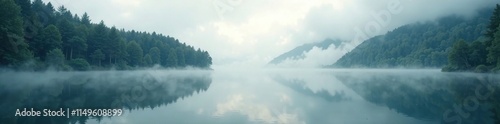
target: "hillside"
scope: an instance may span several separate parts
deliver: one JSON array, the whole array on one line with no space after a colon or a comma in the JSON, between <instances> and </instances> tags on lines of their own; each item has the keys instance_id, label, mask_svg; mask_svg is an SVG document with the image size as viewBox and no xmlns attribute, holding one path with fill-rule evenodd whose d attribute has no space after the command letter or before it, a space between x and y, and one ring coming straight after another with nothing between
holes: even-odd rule
<instances>
[{"instance_id":1,"label":"hillside","mask_svg":"<svg viewBox=\"0 0 500 124\"><path fill-rule=\"evenodd\" d=\"M303 58L305 57L304 53L308 52L314 48L315 47L320 48L323 50L327 49L329 46L333 44L334 46L338 47L341 45L342 41L338 40L326 39L320 42L306 44L296 47L293 49L280 55L272 60L267 64L279 64L288 59L291 60L305 59Z\"/></svg>"},{"instance_id":2,"label":"hillside","mask_svg":"<svg viewBox=\"0 0 500 124\"><path fill-rule=\"evenodd\" d=\"M0 67L10 68L18 70L45 70L49 69L62 70L94 70L109 69L113 68L122 70L127 69L147 68L155 65L159 65L170 68L179 68L190 66L204 68L209 68L212 63L212 59L207 51L196 49L192 46L187 45L175 38L154 32L145 32L121 29L113 26L109 27L105 25L104 20L93 24L87 12L81 16L73 13L63 6L57 8L57 11L51 3L45 3L40 0L0 0Z\"/></svg>"},{"instance_id":3,"label":"hillside","mask_svg":"<svg viewBox=\"0 0 500 124\"><path fill-rule=\"evenodd\" d=\"M440 68L444 66L448 63L447 59L450 48L457 40L462 39L469 42L483 38L482 35L486 33L486 29L492 12L491 8L479 10L475 17L470 18L454 15L452 15L440 18L435 21L423 22L405 25L395 29L385 34L368 39L339 59L332 67L350 68L351 67L383 68L398 67L404 67L419 68L423 67L430 68Z\"/></svg>"},{"instance_id":4,"label":"hillside","mask_svg":"<svg viewBox=\"0 0 500 124\"><path fill-rule=\"evenodd\" d=\"M451 49L448 55L448 65L441 69L445 72L467 71L471 72L472 71L480 73L484 73L491 72L496 73L500 72L500 6L498 3L491 17L487 27L487 31L484 35L485 38L469 43L461 39L454 44Z\"/></svg>"}]
</instances>

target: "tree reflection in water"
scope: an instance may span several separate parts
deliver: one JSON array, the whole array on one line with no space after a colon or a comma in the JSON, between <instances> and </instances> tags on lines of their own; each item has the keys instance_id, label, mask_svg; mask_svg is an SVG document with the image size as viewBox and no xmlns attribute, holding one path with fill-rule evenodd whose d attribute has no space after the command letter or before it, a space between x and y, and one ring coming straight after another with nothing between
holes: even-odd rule
<instances>
[{"instance_id":1,"label":"tree reflection in water","mask_svg":"<svg viewBox=\"0 0 500 124\"><path fill-rule=\"evenodd\" d=\"M36 123L42 123L46 124L53 123L85 123L89 117L70 117L69 119L65 117L18 117L14 116L17 109L32 108L38 111L45 109L57 109L62 108L79 109L116 109L131 110L149 108L153 109L157 107L164 106L175 102L180 98L191 96L195 92L206 91L209 87L212 80L210 71L102 71L100 72L49 72L39 73L17 72L4 72L0 73L0 107L3 111L0 111L0 122L5 123L21 123L25 124ZM100 120L103 117L90 117Z\"/></svg>"},{"instance_id":2,"label":"tree reflection in water","mask_svg":"<svg viewBox=\"0 0 500 124\"><path fill-rule=\"evenodd\" d=\"M475 124L500 123L500 92L500 76L491 74L450 73L430 73L426 74L394 73L390 72L386 73L375 72L373 73L353 74L355 73L336 74L335 76L348 87L352 89L366 100L375 104L388 107L408 116L423 120L436 121L443 123L455 123L459 122L469 124ZM494 93L482 100L479 98L477 108L469 110L463 104L471 104L469 100L476 97L476 91L477 87L485 87L478 91L482 94L487 94L488 91L487 86L492 86ZM456 111L454 105L461 106L462 111L471 115L465 117L455 112L445 116L446 111Z\"/></svg>"}]
</instances>

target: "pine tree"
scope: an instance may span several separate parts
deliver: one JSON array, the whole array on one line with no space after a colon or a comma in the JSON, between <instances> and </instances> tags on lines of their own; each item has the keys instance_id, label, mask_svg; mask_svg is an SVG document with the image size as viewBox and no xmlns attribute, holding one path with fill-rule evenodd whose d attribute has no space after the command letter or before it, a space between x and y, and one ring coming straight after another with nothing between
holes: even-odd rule
<instances>
[{"instance_id":1,"label":"pine tree","mask_svg":"<svg viewBox=\"0 0 500 124\"><path fill-rule=\"evenodd\" d=\"M105 59L105 56L103 52L99 49L97 50L96 50L90 55L90 59L91 57L93 61L94 59L94 62L97 62L98 66L101 66L101 61Z\"/></svg>"},{"instance_id":2,"label":"pine tree","mask_svg":"<svg viewBox=\"0 0 500 124\"><path fill-rule=\"evenodd\" d=\"M148 54L145 55L143 60L145 65L148 66L152 66L153 65L153 61L150 55Z\"/></svg>"},{"instance_id":3,"label":"pine tree","mask_svg":"<svg viewBox=\"0 0 500 124\"><path fill-rule=\"evenodd\" d=\"M85 12L82 16L81 22L85 25L88 26L90 26L91 22L91 20L89 18L88 14Z\"/></svg>"},{"instance_id":4,"label":"pine tree","mask_svg":"<svg viewBox=\"0 0 500 124\"><path fill-rule=\"evenodd\" d=\"M495 42L495 34L498 30L498 28L500 25L500 5L498 4L496 4L496 6L492 15L490 18L490 22L487 28L488 28L486 33L485 35L487 39L486 38L485 44L487 48L488 52L487 63L485 64L489 65L493 65L496 64L496 61L499 61L494 58L495 54L496 53L491 53L496 51L495 50L494 46L497 46L492 42Z\"/></svg>"},{"instance_id":5,"label":"pine tree","mask_svg":"<svg viewBox=\"0 0 500 124\"><path fill-rule=\"evenodd\" d=\"M49 50L58 49L62 48L61 47L62 42L61 38L62 38L57 27L53 25L50 25L46 27L38 37L36 40L36 46L35 46L38 51L37 52L42 59L43 60L44 60L45 54L49 52Z\"/></svg>"},{"instance_id":6,"label":"pine tree","mask_svg":"<svg viewBox=\"0 0 500 124\"><path fill-rule=\"evenodd\" d=\"M178 58L177 57L175 48L171 48L169 52L168 58L167 61L169 63L167 63L169 67L177 67L178 63L177 64L178 59L177 61Z\"/></svg>"},{"instance_id":7,"label":"pine tree","mask_svg":"<svg viewBox=\"0 0 500 124\"><path fill-rule=\"evenodd\" d=\"M182 48L178 48L176 49L177 55L176 53L177 57L177 60L178 66L182 67L186 66L185 57L184 52Z\"/></svg>"},{"instance_id":8,"label":"pine tree","mask_svg":"<svg viewBox=\"0 0 500 124\"><path fill-rule=\"evenodd\" d=\"M500 67L500 26L498 26L498 29L496 33L495 31L494 38L492 41L491 45L488 49L489 52L488 55L487 61L493 64L496 64L497 67Z\"/></svg>"},{"instance_id":9,"label":"pine tree","mask_svg":"<svg viewBox=\"0 0 500 124\"><path fill-rule=\"evenodd\" d=\"M159 47L160 51L160 65L165 66L163 67L167 67L168 64L167 64L169 48L166 44L162 43Z\"/></svg>"},{"instance_id":10,"label":"pine tree","mask_svg":"<svg viewBox=\"0 0 500 124\"><path fill-rule=\"evenodd\" d=\"M19 66L25 61L33 58L33 55L29 49L28 51L28 44L24 40L23 22L21 15L21 10L19 6L17 6L13 0L0 0L0 58L0 65L15 66Z\"/></svg>"},{"instance_id":11,"label":"pine tree","mask_svg":"<svg viewBox=\"0 0 500 124\"><path fill-rule=\"evenodd\" d=\"M56 48L57 49L50 50L46 55L46 63L52 66L54 66L59 69L63 67L64 67L65 63L63 62L65 62L65 58L63 53L60 49Z\"/></svg>"},{"instance_id":12,"label":"pine tree","mask_svg":"<svg viewBox=\"0 0 500 124\"><path fill-rule=\"evenodd\" d=\"M490 39L488 40L490 43L487 44L487 46L491 45L491 41L493 40L495 36L494 36L495 34L498 30L498 28L497 28L500 24L500 5L498 4L497 4L495 9L490 19L490 24L489 22L488 29L486 35L487 39L488 38Z\"/></svg>"},{"instance_id":13,"label":"pine tree","mask_svg":"<svg viewBox=\"0 0 500 124\"><path fill-rule=\"evenodd\" d=\"M106 45L105 43L109 40L108 34L108 30L103 21L102 20L99 24L94 27L92 32L91 33L88 37L87 41L88 45L88 52L93 52L99 49L103 52L106 52L101 49L105 49ZM91 54L93 53L88 53Z\"/></svg>"},{"instance_id":14,"label":"pine tree","mask_svg":"<svg viewBox=\"0 0 500 124\"><path fill-rule=\"evenodd\" d=\"M75 36L76 36L76 30L74 26L68 19L64 18L63 18L58 24L57 26L61 34L62 45L63 47L63 52L65 53L67 58L71 58L69 57L71 50L71 44L69 40Z\"/></svg>"},{"instance_id":15,"label":"pine tree","mask_svg":"<svg viewBox=\"0 0 500 124\"><path fill-rule=\"evenodd\" d=\"M115 27L112 27L110 31L109 30L108 41L107 39L104 43L105 47L105 51L104 51L107 56L108 60L109 60L109 64L115 64L111 61L114 60L115 60L116 63L116 59L119 53L119 46L121 38L118 31Z\"/></svg>"},{"instance_id":16,"label":"pine tree","mask_svg":"<svg viewBox=\"0 0 500 124\"><path fill-rule=\"evenodd\" d=\"M121 38L119 42L119 51L116 53L118 53L116 58L119 59L116 61L121 62L122 62L122 63L126 61L128 57L127 48L127 44L123 38Z\"/></svg>"},{"instance_id":17,"label":"pine tree","mask_svg":"<svg viewBox=\"0 0 500 124\"><path fill-rule=\"evenodd\" d=\"M68 43L70 48L69 48L70 50L69 55L69 59L72 60L73 58L74 53L78 53L76 54L79 55L82 53L86 52L87 48L87 45L86 40L85 40L82 38L78 36L75 36L69 40Z\"/></svg>"},{"instance_id":18,"label":"pine tree","mask_svg":"<svg viewBox=\"0 0 500 124\"><path fill-rule=\"evenodd\" d=\"M25 68L32 65L22 65L27 60L34 59L37 68L42 69L48 64L53 63L60 69L69 69L69 66L65 65L65 59L68 59L68 63L77 70L86 70L89 61L92 65L105 66L117 64L119 68L126 69L130 68L127 64L137 67L144 66L150 66L154 64L159 64L166 67L176 67L189 65L196 66L209 66L212 60L207 58L207 54L183 43L173 37L167 36L153 32L151 33L132 30L127 32L123 29L119 30L114 27L108 28L102 20L97 24L92 23L86 12L80 17L63 6L57 8L57 12L49 1L46 5L42 0L7 0L0 0L0 66L5 66L16 67L21 65Z\"/></svg>"},{"instance_id":19,"label":"pine tree","mask_svg":"<svg viewBox=\"0 0 500 124\"><path fill-rule=\"evenodd\" d=\"M32 15L33 13L31 12L33 12L31 8L31 0L15 0L16 4L20 6L22 15L24 17L28 17Z\"/></svg>"},{"instance_id":20,"label":"pine tree","mask_svg":"<svg viewBox=\"0 0 500 124\"><path fill-rule=\"evenodd\" d=\"M154 47L149 50L149 55L150 55L152 60L152 64L160 64L161 54L160 49L158 47Z\"/></svg>"},{"instance_id":21,"label":"pine tree","mask_svg":"<svg viewBox=\"0 0 500 124\"><path fill-rule=\"evenodd\" d=\"M142 65L143 55L143 51L141 47L141 46L138 45L135 41L131 41L128 45L127 48L127 52L129 55L129 59L128 59L131 66L138 66Z\"/></svg>"}]
</instances>

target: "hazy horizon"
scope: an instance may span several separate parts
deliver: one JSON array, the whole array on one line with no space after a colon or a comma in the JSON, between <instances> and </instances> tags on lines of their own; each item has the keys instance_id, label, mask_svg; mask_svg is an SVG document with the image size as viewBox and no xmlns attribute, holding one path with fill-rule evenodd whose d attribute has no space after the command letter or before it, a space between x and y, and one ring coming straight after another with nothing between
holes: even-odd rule
<instances>
[{"instance_id":1,"label":"hazy horizon","mask_svg":"<svg viewBox=\"0 0 500 124\"><path fill-rule=\"evenodd\" d=\"M208 51L213 59L213 67L244 67L251 68L264 66L273 58L293 48L307 43L318 42L328 38L345 40L347 45L344 49L314 49L306 54L306 59L291 62L287 67L317 67L325 63L332 63L361 42L355 40L356 29L364 30L365 26L377 20L377 16L392 9L398 11L390 13L391 18L382 24L380 30L368 35L370 37L384 33L402 25L422 21L432 21L439 17L454 14L470 17L480 8L491 7L497 1L489 0L479 2L474 0L444 1L435 1L425 0L421 1L407 0L391 0L375 1L361 0L307 1L303 0L281 1L213 0L201 0L189 1L175 0L161 1L139 0L102 0L94 1L47 0L43 2L51 2L56 8L63 5L73 13L81 16L84 12L88 13L92 22L97 23L102 20L109 26L114 26L128 30L155 32L176 37L182 42Z\"/></svg>"}]
</instances>

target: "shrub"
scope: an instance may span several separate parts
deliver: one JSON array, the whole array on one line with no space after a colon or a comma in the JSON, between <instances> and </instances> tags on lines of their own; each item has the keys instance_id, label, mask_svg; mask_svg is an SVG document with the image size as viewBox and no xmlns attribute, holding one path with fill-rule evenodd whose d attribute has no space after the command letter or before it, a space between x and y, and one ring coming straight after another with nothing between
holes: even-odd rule
<instances>
[{"instance_id":1,"label":"shrub","mask_svg":"<svg viewBox=\"0 0 500 124\"><path fill-rule=\"evenodd\" d=\"M70 60L69 64L74 70L81 71L85 71L90 69L90 65L86 60L81 58L76 58L78 59L74 59Z\"/></svg>"},{"instance_id":2,"label":"shrub","mask_svg":"<svg viewBox=\"0 0 500 124\"><path fill-rule=\"evenodd\" d=\"M489 71L489 68L487 66L483 65L480 65L476 67L474 71L478 73L485 73Z\"/></svg>"}]
</instances>

